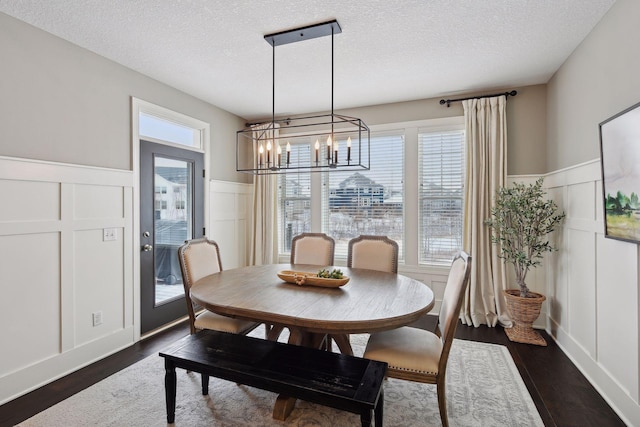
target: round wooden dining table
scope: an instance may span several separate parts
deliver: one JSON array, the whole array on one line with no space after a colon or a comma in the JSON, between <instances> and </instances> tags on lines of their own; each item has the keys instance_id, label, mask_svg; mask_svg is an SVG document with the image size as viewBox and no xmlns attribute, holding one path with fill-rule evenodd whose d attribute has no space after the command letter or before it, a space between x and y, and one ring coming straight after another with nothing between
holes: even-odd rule
<instances>
[{"instance_id":1,"label":"round wooden dining table","mask_svg":"<svg viewBox=\"0 0 640 427\"><path fill-rule=\"evenodd\" d=\"M343 286L332 288L286 283L276 275L281 271L300 271L317 273L320 267L308 265L272 264L227 270L207 276L195 282L190 291L191 298L208 310L226 316L283 326L306 333L335 334L369 333L396 328L414 322L434 307L434 297L430 288L421 282L402 275L371 270L336 267L324 267L328 269L338 268L351 280Z\"/></svg>"},{"instance_id":2,"label":"round wooden dining table","mask_svg":"<svg viewBox=\"0 0 640 427\"><path fill-rule=\"evenodd\" d=\"M289 343L308 346L317 346L329 337L335 338L342 352L349 352L350 348L339 344L340 337L348 341L348 334L369 333L397 328L415 322L434 307L434 295L430 288L421 282L402 275L371 270L340 267L323 267L329 270L340 269L349 280L345 285L338 287L323 287L285 282L276 275L282 271L317 273L321 267L309 265L271 264L226 270L204 277L193 284L190 293L191 298L206 309L221 315L272 325L272 332L288 328L290 332ZM295 400L279 398L274 409L274 418L284 420L293 408ZM267 336L276 340L278 336Z\"/></svg>"}]
</instances>

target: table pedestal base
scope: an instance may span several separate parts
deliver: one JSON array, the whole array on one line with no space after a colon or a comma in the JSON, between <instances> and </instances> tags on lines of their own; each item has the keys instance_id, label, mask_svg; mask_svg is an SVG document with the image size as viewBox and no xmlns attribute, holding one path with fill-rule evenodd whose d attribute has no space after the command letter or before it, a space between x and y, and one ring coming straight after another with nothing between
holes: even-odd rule
<instances>
[{"instance_id":1,"label":"table pedestal base","mask_svg":"<svg viewBox=\"0 0 640 427\"><path fill-rule=\"evenodd\" d=\"M273 419L281 421L285 421L290 414L294 408L297 399L283 395L279 395L276 400L273 411Z\"/></svg>"},{"instance_id":2,"label":"table pedestal base","mask_svg":"<svg viewBox=\"0 0 640 427\"><path fill-rule=\"evenodd\" d=\"M291 344L319 349L323 350L327 350L330 343L328 335L326 334L313 333L291 328L288 343ZM281 394L277 397L273 411L273 418L280 421L285 421L295 407L296 398L289 397Z\"/></svg>"}]
</instances>

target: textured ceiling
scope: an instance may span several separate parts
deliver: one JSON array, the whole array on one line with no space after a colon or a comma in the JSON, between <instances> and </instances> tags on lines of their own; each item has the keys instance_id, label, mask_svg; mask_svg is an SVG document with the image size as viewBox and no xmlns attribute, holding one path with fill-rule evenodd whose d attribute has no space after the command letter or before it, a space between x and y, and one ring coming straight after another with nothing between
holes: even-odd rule
<instances>
[{"instance_id":1,"label":"textured ceiling","mask_svg":"<svg viewBox=\"0 0 640 427\"><path fill-rule=\"evenodd\" d=\"M263 118L272 115L272 47L264 40L263 35L337 18L343 32L335 36L335 109L453 95L465 92L545 83L599 21L616 0L296 0L283 1L217 0L0 0L1 11L247 119ZM276 47L276 114L292 114L330 110L331 37L324 37Z\"/></svg>"}]
</instances>

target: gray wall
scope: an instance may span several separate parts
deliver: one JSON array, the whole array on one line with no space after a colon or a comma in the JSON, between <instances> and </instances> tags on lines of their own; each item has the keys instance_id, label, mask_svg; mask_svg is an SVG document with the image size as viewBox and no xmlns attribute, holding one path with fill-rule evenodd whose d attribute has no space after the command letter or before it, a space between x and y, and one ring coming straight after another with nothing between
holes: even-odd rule
<instances>
[{"instance_id":1,"label":"gray wall","mask_svg":"<svg viewBox=\"0 0 640 427\"><path fill-rule=\"evenodd\" d=\"M244 126L243 119L63 40L6 15L0 13L0 137L0 155L84 165L131 170L131 117L130 96L136 97L211 123L211 179L250 182L250 177L235 171L235 132Z\"/></svg>"},{"instance_id":2,"label":"gray wall","mask_svg":"<svg viewBox=\"0 0 640 427\"><path fill-rule=\"evenodd\" d=\"M575 51L548 83L548 102L547 171L553 171L595 159L600 157L599 134L598 124L609 117L640 101L640 56L638 52L638 43L640 39L640 2L636 0L618 0L603 19Z\"/></svg>"}]
</instances>

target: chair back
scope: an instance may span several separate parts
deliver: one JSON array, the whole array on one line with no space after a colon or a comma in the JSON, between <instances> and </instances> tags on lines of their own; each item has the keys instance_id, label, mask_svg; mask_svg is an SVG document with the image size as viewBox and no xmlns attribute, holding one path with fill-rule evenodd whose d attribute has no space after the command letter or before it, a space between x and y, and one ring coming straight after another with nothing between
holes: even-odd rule
<instances>
[{"instance_id":1,"label":"chair back","mask_svg":"<svg viewBox=\"0 0 640 427\"><path fill-rule=\"evenodd\" d=\"M458 322L459 315L466 288L469 282L471 265L471 256L462 251L454 257L450 270L440 310L438 322L438 330L436 331L443 343L439 369L443 373L446 368L448 356Z\"/></svg>"},{"instance_id":2,"label":"chair back","mask_svg":"<svg viewBox=\"0 0 640 427\"><path fill-rule=\"evenodd\" d=\"M397 273L398 269L398 244L394 241L385 236L362 235L349 241L347 266L351 268L359 268L386 272Z\"/></svg>"},{"instance_id":3,"label":"chair back","mask_svg":"<svg viewBox=\"0 0 640 427\"><path fill-rule=\"evenodd\" d=\"M203 237L203 238L188 240L178 248L178 257L182 275L184 288L188 311L193 333L195 321L195 312L194 305L190 297L190 288L196 281L208 275L222 271L222 267L219 248L216 242Z\"/></svg>"},{"instance_id":4,"label":"chair back","mask_svg":"<svg viewBox=\"0 0 640 427\"><path fill-rule=\"evenodd\" d=\"M334 239L324 233L302 233L292 238L291 255L290 260L291 264L306 264L322 266L329 266L333 265L334 259L334 253L335 243Z\"/></svg>"}]
</instances>

